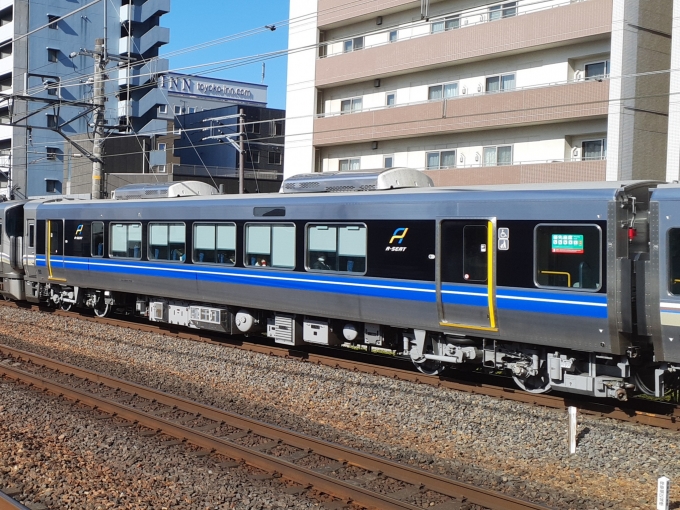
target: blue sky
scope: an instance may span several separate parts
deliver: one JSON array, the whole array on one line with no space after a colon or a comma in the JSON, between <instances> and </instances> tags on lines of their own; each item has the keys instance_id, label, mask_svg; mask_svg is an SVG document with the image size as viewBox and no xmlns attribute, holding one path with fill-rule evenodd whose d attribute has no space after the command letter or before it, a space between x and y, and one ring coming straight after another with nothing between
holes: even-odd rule
<instances>
[{"instance_id":1,"label":"blue sky","mask_svg":"<svg viewBox=\"0 0 680 510\"><path fill-rule=\"evenodd\" d=\"M161 56L194 45L272 24L287 19L289 15L289 2L285 0L249 0L237 2L233 0L173 0L171 4L171 12L161 17L161 25L170 28L170 43L161 48ZM272 32L268 30L253 36L239 38L233 41L192 52L170 57L170 70L189 66L270 52L287 48L288 26L283 26ZM266 77L264 82L268 87L268 102L270 107L285 109L287 58L283 56L266 61ZM188 70L179 72L184 72L240 81L260 83L262 72L262 59L254 63L208 73L203 70Z\"/></svg>"}]
</instances>

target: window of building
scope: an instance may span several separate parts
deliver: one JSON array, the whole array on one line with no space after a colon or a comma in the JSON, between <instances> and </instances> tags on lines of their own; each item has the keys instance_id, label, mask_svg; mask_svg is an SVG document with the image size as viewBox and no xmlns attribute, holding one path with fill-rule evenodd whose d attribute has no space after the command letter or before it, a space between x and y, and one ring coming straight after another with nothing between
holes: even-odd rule
<instances>
[{"instance_id":1,"label":"window of building","mask_svg":"<svg viewBox=\"0 0 680 510\"><path fill-rule=\"evenodd\" d=\"M162 151L166 151L167 147L167 144L162 142L158 142L157 145L157 150Z\"/></svg>"},{"instance_id":2,"label":"window of building","mask_svg":"<svg viewBox=\"0 0 680 510\"><path fill-rule=\"evenodd\" d=\"M46 192L49 193L55 193L59 192L59 187L60 181L56 180L48 179L45 180L46 186Z\"/></svg>"},{"instance_id":3,"label":"window of building","mask_svg":"<svg viewBox=\"0 0 680 510\"><path fill-rule=\"evenodd\" d=\"M148 248L148 256L149 260L156 260L182 262L186 261L186 228L184 223L149 223L148 230L149 237Z\"/></svg>"},{"instance_id":4,"label":"window of building","mask_svg":"<svg viewBox=\"0 0 680 510\"><path fill-rule=\"evenodd\" d=\"M167 114L168 110L168 104L158 105L158 113L161 114Z\"/></svg>"},{"instance_id":5,"label":"window of building","mask_svg":"<svg viewBox=\"0 0 680 510\"><path fill-rule=\"evenodd\" d=\"M0 59L3 59L8 57L12 55L12 44L11 42L9 43L4 45L0 47Z\"/></svg>"},{"instance_id":6,"label":"window of building","mask_svg":"<svg viewBox=\"0 0 680 510\"><path fill-rule=\"evenodd\" d=\"M343 52L345 53L353 51L357 51L364 48L364 36L359 37L344 41L343 42Z\"/></svg>"},{"instance_id":7,"label":"window of building","mask_svg":"<svg viewBox=\"0 0 680 510\"><path fill-rule=\"evenodd\" d=\"M274 151L270 151L268 156L268 160L269 164L276 165L281 165L282 159L281 153L279 152Z\"/></svg>"},{"instance_id":8,"label":"window of building","mask_svg":"<svg viewBox=\"0 0 680 510\"><path fill-rule=\"evenodd\" d=\"M102 222L96 221L91 223L91 257L103 257L104 253L104 223Z\"/></svg>"},{"instance_id":9,"label":"window of building","mask_svg":"<svg viewBox=\"0 0 680 510\"><path fill-rule=\"evenodd\" d=\"M602 138L604 139L588 140L582 142L582 160L599 160L606 159L607 149L606 138Z\"/></svg>"},{"instance_id":10,"label":"window of building","mask_svg":"<svg viewBox=\"0 0 680 510\"><path fill-rule=\"evenodd\" d=\"M151 170L152 170L153 173L166 173L166 165L154 165Z\"/></svg>"},{"instance_id":11,"label":"window of building","mask_svg":"<svg viewBox=\"0 0 680 510\"><path fill-rule=\"evenodd\" d=\"M194 238L193 261L199 263L204 263L228 265L235 265L236 247L236 225L232 223L217 224L213 223L194 223Z\"/></svg>"},{"instance_id":12,"label":"window of building","mask_svg":"<svg viewBox=\"0 0 680 510\"><path fill-rule=\"evenodd\" d=\"M386 106L390 107L396 105L396 93L394 92L389 92L387 93L386 94Z\"/></svg>"},{"instance_id":13,"label":"window of building","mask_svg":"<svg viewBox=\"0 0 680 510\"><path fill-rule=\"evenodd\" d=\"M176 135L181 135L182 131L182 129L181 128L177 126L173 126L173 134Z\"/></svg>"},{"instance_id":14,"label":"window of building","mask_svg":"<svg viewBox=\"0 0 680 510\"><path fill-rule=\"evenodd\" d=\"M350 159L343 159L339 160L339 170L342 171L360 170L360 158L352 158Z\"/></svg>"},{"instance_id":15,"label":"window of building","mask_svg":"<svg viewBox=\"0 0 680 510\"><path fill-rule=\"evenodd\" d=\"M55 147L46 147L46 159L49 160L56 160L57 158L58 149Z\"/></svg>"},{"instance_id":16,"label":"window of building","mask_svg":"<svg viewBox=\"0 0 680 510\"><path fill-rule=\"evenodd\" d=\"M445 150L443 151L426 152L426 169L431 170L452 168L456 167L456 150Z\"/></svg>"},{"instance_id":17,"label":"window of building","mask_svg":"<svg viewBox=\"0 0 680 510\"><path fill-rule=\"evenodd\" d=\"M609 60L604 60L604 61L589 63L584 66L585 74L585 79L600 79L609 76L610 73L609 68L610 63Z\"/></svg>"},{"instance_id":18,"label":"window of building","mask_svg":"<svg viewBox=\"0 0 680 510\"><path fill-rule=\"evenodd\" d=\"M486 92L490 93L493 92L506 91L515 89L515 75L513 72L512 74L493 76L486 78Z\"/></svg>"},{"instance_id":19,"label":"window of building","mask_svg":"<svg viewBox=\"0 0 680 510\"><path fill-rule=\"evenodd\" d=\"M362 97L355 97L357 98L352 98L341 101L341 113L344 114L358 112L362 110L362 105L363 101Z\"/></svg>"},{"instance_id":20,"label":"window of building","mask_svg":"<svg viewBox=\"0 0 680 510\"><path fill-rule=\"evenodd\" d=\"M273 130L271 131L274 136L282 136L283 134L283 122L279 121L273 121Z\"/></svg>"},{"instance_id":21,"label":"window of building","mask_svg":"<svg viewBox=\"0 0 680 510\"><path fill-rule=\"evenodd\" d=\"M251 267L268 267L284 269L295 269L295 225L291 224L246 224L246 244L245 265Z\"/></svg>"},{"instance_id":22,"label":"window of building","mask_svg":"<svg viewBox=\"0 0 680 510\"><path fill-rule=\"evenodd\" d=\"M512 146L507 146L492 146L483 148L483 166L493 166L512 165Z\"/></svg>"},{"instance_id":23,"label":"window of building","mask_svg":"<svg viewBox=\"0 0 680 510\"><path fill-rule=\"evenodd\" d=\"M142 227L141 223L119 223L113 222L109 224L110 232L110 237L109 255L113 258L127 258L141 260Z\"/></svg>"},{"instance_id":24,"label":"window of building","mask_svg":"<svg viewBox=\"0 0 680 510\"><path fill-rule=\"evenodd\" d=\"M459 95L459 85L457 81L453 83L441 84L430 86L428 89L428 100L440 100L443 98L448 99Z\"/></svg>"},{"instance_id":25,"label":"window of building","mask_svg":"<svg viewBox=\"0 0 680 510\"><path fill-rule=\"evenodd\" d=\"M260 122L258 121L253 121L245 124L245 128L246 132L251 133L259 134L260 132Z\"/></svg>"},{"instance_id":26,"label":"window of building","mask_svg":"<svg viewBox=\"0 0 680 510\"><path fill-rule=\"evenodd\" d=\"M58 62L58 50L56 49L49 48L47 49L48 57L48 61L51 62Z\"/></svg>"},{"instance_id":27,"label":"window of building","mask_svg":"<svg viewBox=\"0 0 680 510\"><path fill-rule=\"evenodd\" d=\"M397 42L398 40L398 32L397 30L393 30L389 32L389 42L392 43Z\"/></svg>"},{"instance_id":28,"label":"window of building","mask_svg":"<svg viewBox=\"0 0 680 510\"><path fill-rule=\"evenodd\" d=\"M12 88L12 74L10 73L1 77L0 78L0 91L4 91L8 90Z\"/></svg>"},{"instance_id":29,"label":"window of building","mask_svg":"<svg viewBox=\"0 0 680 510\"><path fill-rule=\"evenodd\" d=\"M444 19L440 19L432 22L431 25L431 33L436 33L450 30L460 28L460 16L453 16Z\"/></svg>"},{"instance_id":30,"label":"window of building","mask_svg":"<svg viewBox=\"0 0 680 510\"><path fill-rule=\"evenodd\" d=\"M492 21L515 16L517 15L517 2L508 2L502 4L489 7L489 20Z\"/></svg>"},{"instance_id":31,"label":"window of building","mask_svg":"<svg viewBox=\"0 0 680 510\"><path fill-rule=\"evenodd\" d=\"M175 105L174 108L174 115L181 115L183 110L182 111L182 107L178 105Z\"/></svg>"},{"instance_id":32,"label":"window of building","mask_svg":"<svg viewBox=\"0 0 680 510\"><path fill-rule=\"evenodd\" d=\"M0 11L0 26L3 26L8 24L12 22L13 20L13 8L10 4L10 6Z\"/></svg>"},{"instance_id":33,"label":"window of building","mask_svg":"<svg viewBox=\"0 0 680 510\"><path fill-rule=\"evenodd\" d=\"M247 150L245 156L245 161L248 163L259 163L260 158L260 154L259 151L255 150Z\"/></svg>"},{"instance_id":34,"label":"window of building","mask_svg":"<svg viewBox=\"0 0 680 510\"><path fill-rule=\"evenodd\" d=\"M0 124L10 124L11 122L10 113L9 108L0 108Z\"/></svg>"},{"instance_id":35,"label":"window of building","mask_svg":"<svg viewBox=\"0 0 680 510\"><path fill-rule=\"evenodd\" d=\"M51 114L47 114L46 117L47 127L53 129L58 127L58 119L57 115Z\"/></svg>"},{"instance_id":36,"label":"window of building","mask_svg":"<svg viewBox=\"0 0 680 510\"><path fill-rule=\"evenodd\" d=\"M59 82L51 80L47 81L46 81L44 86L46 87L47 94L51 96L57 96L58 94L59 86Z\"/></svg>"},{"instance_id":37,"label":"window of building","mask_svg":"<svg viewBox=\"0 0 680 510\"><path fill-rule=\"evenodd\" d=\"M197 110L196 107L189 107L188 109L188 113L191 114L196 113Z\"/></svg>"},{"instance_id":38,"label":"window of building","mask_svg":"<svg viewBox=\"0 0 680 510\"><path fill-rule=\"evenodd\" d=\"M367 230L365 224L339 225L333 224L329 225L307 225L307 240L306 267L308 271L351 273L366 273L367 237Z\"/></svg>"},{"instance_id":39,"label":"window of building","mask_svg":"<svg viewBox=\"0 0 680 510\"><path fill-rule=\"evenodd\" d=\"M601 286L601 253L602 245L600 228L596 225L568 225L540 224L535 228L535 282L538 287L548 287L598 290Z\"/></svg>"},{"instance_id":40,"label":"window of building","mask_svg":"<svg viewBox=\"0 0 680 510\"><path fill-rule=\"evenodd\" d=\"M384 163L384 168L388 169L393 167L394 160L394 156L392 155L385 155L383 159Z\"/></svg>"},{"instance_id":41,"label":"window of building","mask_svg":"<svg viewBox=\"0 0 680 510\"><path fill-rule=\"evenodd\" d=\"M47 15L49 25L48 26L49 29L54 29L54 30L58 29L58 22L59 16L53 15Z\"/></svg>"}]
</instances>

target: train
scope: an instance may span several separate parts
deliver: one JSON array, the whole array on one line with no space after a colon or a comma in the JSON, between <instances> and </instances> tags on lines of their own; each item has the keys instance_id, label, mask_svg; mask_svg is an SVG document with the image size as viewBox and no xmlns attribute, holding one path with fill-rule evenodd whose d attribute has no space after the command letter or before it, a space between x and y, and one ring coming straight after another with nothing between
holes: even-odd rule
<instances>
[{"instance_id":1,"label":"train","mask_svg":"<svg viewBox=\"0 0 680 510\"><path fill-rule=\"evenodd\" d=\"M299 175L284 180L280 194L221 195L211 186L198 182L134 185L118 188L111 199L87 200L52 197L0 203L0 293L4 298L69 309L73 307L92 309L98 317L121 312L153 321L238 335L262 335L286 346L351 344L386 349L409 358L420 372L433 375L454 367L507 373L522 390L534 393L553 391L624 400L637 392L662 397L668 384L680 375L680 185L648 181L564 183L496 186L433 187L430 179L418 170L396 169Z\"/></svg>"}]
</instances>

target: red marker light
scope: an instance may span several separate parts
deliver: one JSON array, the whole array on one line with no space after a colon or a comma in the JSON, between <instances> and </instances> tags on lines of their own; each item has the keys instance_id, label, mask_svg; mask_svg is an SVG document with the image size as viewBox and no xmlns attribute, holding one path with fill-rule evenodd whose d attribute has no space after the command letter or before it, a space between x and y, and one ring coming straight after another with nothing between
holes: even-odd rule
<instances>
[{"instance_id":1,"label":"red marker light","mask_svg":"<svg viewBox=\"0 0 680 510\"><path fill-rule=\"evenodd\" d=\"M628 235L629 241L632 241L636 235L637 232L635 228L629 228L628 231Z\"/></svg>"}]
</instances>

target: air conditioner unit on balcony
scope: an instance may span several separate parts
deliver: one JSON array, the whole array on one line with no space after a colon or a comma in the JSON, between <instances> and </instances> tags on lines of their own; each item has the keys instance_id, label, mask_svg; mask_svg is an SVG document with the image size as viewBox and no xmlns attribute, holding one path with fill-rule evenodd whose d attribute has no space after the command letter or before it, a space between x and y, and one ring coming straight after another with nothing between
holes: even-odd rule
<instances>
[{"instance_id":1,"label":"air conditioner unit on balcony","mask_svg":"<svg viewBox=\"0 0 680 510\"><path fill-rule=\"evenodd\" d=\"M578 147L574 147L572 150L572 159L580 159L580 148Z\"/></svg>"},{"instance_id":2,"label":"air conditioner unit on balcony","mask_svg":"<svg viewBox=\"0 0 680 510\"><path fill-rule=\"evenodd\" d=\"M579 70L578 70L574 72L574 81L579 81L583 80L583 72Z\"/></svg>"}]
</instances>

